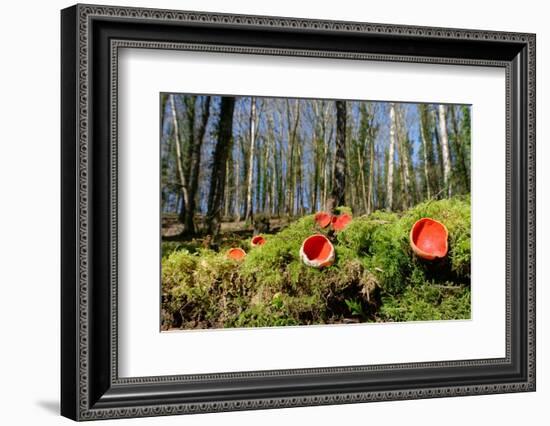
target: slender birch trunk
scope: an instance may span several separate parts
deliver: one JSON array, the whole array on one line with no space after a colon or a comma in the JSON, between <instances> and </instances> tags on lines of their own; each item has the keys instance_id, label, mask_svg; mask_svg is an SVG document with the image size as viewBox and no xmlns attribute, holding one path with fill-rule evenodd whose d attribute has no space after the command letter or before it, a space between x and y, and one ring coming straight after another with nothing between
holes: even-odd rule
<instances>
[{"instance_id":1,"label":"slender birch trunk","mask_svg":"<svg viewBox=\"0 0 550 426\"><path fill-rule=\"evenodd\" d=\"M247 208L245 214L245 221L253 218L253 214L252 195L252 185L254 165L255 137L256 115L256 102L254 97L251 97L250 127L250 138L249 159L248 164L247 185L247 189L246 204Z\"/></svg>"},{"instance_id":2,"label":"slender birch trunk","mask_svg":"<svg viewBox=\"0 0 550 426\"><path fill-rule=\"evenodd\" d=\"M323 127L322 131L323 141L323 148L322 171L323 175L322 182L322 208L325 209L327 208L327 197L328 189L327 191L328 179L327 161L328 157L328 149L330 138L327 141L326 132L326 124L325 117L323 117Z\"/></svg>"},{"instance_id":3,"label":"slender birch trunk","mask_svg":"<svg viewBox=\"0 0 550 426\"><path fill-rule=\"evenodd\" d=\"M300 117L300 106L298 98L295 101L295 112L294 123L292 124L290 101L287 98L287 119L289 144L289 148L287 164L287 213L290 217L294 215L296 184L295 157L295 147L296 143L297 129Z\"/></svg>"},{"instance_id":4,"label":"slender birch trunk","mask_svg":"<svg viewBox=\"0 0 550 426\"><path fill-rule=\"evenodd\" d=\"M255 163L256 168L255 191L254 197L255 201L253 205L256 212L262 211L262 194L263 172L263 165L262 161L263 155L263 151L264 147L260 145L259 141L257 141L256 153L257 159Z\"/></svg>"},{"instance_id":5,"label":"slender birch trunk","mask_svg":"<svg viewBox=\"0 0 550 426\"><path fill-rule=\"evenodd\" d=\"M403 111L400 107L398 110L398 118L397 122L399 130L398 133L398 142L400 154L399 155L402 170L403 182L403 191L404 209L410 208L412 199L411 194L411 185L409 169L409 153L407 137L408 137L407 133L403 127L404 122Z\"/></svg>"},{"instance_id":6,"label":"slender birch trunk","mask_svg":"<svg viewBox=\"0 0 550 426\"><path fill-rule=\"evenodd\" d=\"M374 147L375 139L372 128L370 128L369 131L370 136L369 139L369 153L370 157L369 162L369 171L368 188L367 209L366 213L368 214L372 213L373 209L374 199L374 178L375 156L375 151Z\"/></svg>"},{"instance_id":7,"label":"slender birch trunk","mask_svg":"<svg viewBox=\"0 0 550 426\"><path fill-rule=\"evenodd\" d=\"M264 143L265 146L264 151L263 167L264 171L263 190L263 200L262 209L264 213L269 213L271 209L271 188L270 181L272 178L272 163L269 162L269 157L271 153L271 147L272 139L269 133Z\"/></svg>"},{"instance_id":8,"label":"slender birch trunk","mask_svg":"<svg viewBox=\"0 0 550 426\"><path fill-rule=\"evenodd\" d=\"M224 201L223 199L224 206L224 210L223 217L227 218L230 216L231 200L231 196L232 188L234 184L233 162L231 156L231 152L230 152L226 161L227 178L227 182L224 189Z\"/></svg>"},{"instance_id":9,"label":"slender birch trunk","mask_svg":"<svg viewBox=\"0 0 550 426\"><path fill-rule=\"evenodd\" d=\"M426 195L428 199L431 198L430 183L429 173L428 168L429 170L428 157L428 150L426 137L425 133L427 129L425 127L424 123L425 119L424 117L425 115L421 105L419 108L419 115L420 131L423 149L424 174L425 178L426 190Z\"/></svg>"},{"instance_id":10,"label":"slender birch trunk","mask_svg":"<svg viewBox=\"0 0 550 426\"><path fill-rule=\"evenodd\" d=\"M356 148L357 154L358 164L360 171L361 187L363 206L365 210L365 212L368 212L368 203L366 186L366 182L364 170L364 162L360 149L359 145L357 145L357 150ZM362 144L365 141L361 141Z\"/></svg>"},{"instance_id":11,"label":"slender birch trunk","mask_svg":"<svg viewBox=\"0 0 550 426\"><path fill-rule=\"evenodd\" d=\"M303 215L303 191L302 168L302 148L300 139L298 139L297 150L297 155L295 169L296 167L296 184L297 192L296 199L297 197L296 204L296 209L299 215Z\"/></svg>"},{"instance_id":12,"label":"slender birch trunk","mask_svg":"<svg viewBox=\"0 0 550 426\"><path fill-rule=\"evenodd\" d=\"M450 183L451 173L451 165L449 147L447 130L446 119L446 108L444 104L439 104L438 110L439 114L439 122L440 140L442 152L442 156L444 171L444 185L447 190L449 198L452 195L451 182Z\"/></svg>"},{"instance_id":13,"label":"slender birch trunk","mask_svg":"<svg viewBox=\"0 0 550 426\"><path fill-rule=\"evenodd\" d=\"M170 95L170 106L173 123L174 136L176 149L176 162L183 200L185 208L189 207L188 206L188 197L187 184L184 173L183 166L183 162L180 142L178 122L176 112L175 106L174 95Z\"/></svg>"},{"instance_id":14,"label":"slender birch trunk","mask_svg":"<svg viewBox=\"0 0 550 426\"><path fill-rule=\"evenodd\" d=\"M234 192L234 207L233 211L234 211L233 215L234 215L236 221L239 221L241 213L240 210L240 201L241 203L240 196L240 163L238 157L235 160L235 172L234 170L235 175L234 179L235 183Z\"/></svg>"},{"instance_id":15,"label":"slender birch trunk","mask_svg":"<svg viewBox=\"0 0 550 426\"><path fill-rule=\"evenodd\" d=\"M387 200L387 208L391 211L393 207L393 185L394 163L394 157L396 132L395 111L395 107L394 103L390 103L390 125L388 161L387 176L387 194L386 192Z\"/></svg>"}]
</instances>

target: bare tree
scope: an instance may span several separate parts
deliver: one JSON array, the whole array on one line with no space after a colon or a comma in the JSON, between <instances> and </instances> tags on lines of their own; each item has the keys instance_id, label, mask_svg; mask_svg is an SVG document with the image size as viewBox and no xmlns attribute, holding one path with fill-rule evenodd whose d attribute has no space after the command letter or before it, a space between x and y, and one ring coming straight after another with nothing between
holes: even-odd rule
<instances>
[{"instance_id":1,"label":"bare tree","mask_svg":"<svg viewBox=\"0 0 550 426\"><path fill-rule=\"evenodd\" d=\"M288 143L289 145L287 161L287 214L291 217L294 213L294 200L296 188L295 148L298 126L300 119L300 100L295 98L294 117L292 120L292 110L289 99L287 99L286 104L288 132Z\"/></svg>"},{"instance_id":2,"label":"bare tree","mask_svg":"<svg viewBox=\"0 0 550 426\"><path fill-rule=\"evenodd\" d=\"M402 191L403 209L410 207L412 200L412 192L409 166L410 167L410 156L407 132L405 128L406 124L403 110L401 104L397 109L397 115L396 119L398 131L398 154L401 168L402 180Z\"/></svg>"},{"instance_id":3,"label":"bare tree","mask_svg":"<svg viewBox=\"0 0 550 426\"><path fill-rule=\"evenodd\" d=\"M335 101L336 111L336 145L334 161L334 180L331 195L328 206L329 210L333 211L339 206L345 204L345 187L346 165L346 118L347 114L345 101Z\"/></svg>"},{"instance_id":4,"label":"bare tree","mask_svg":"<svg viewBox=\"0 0 550 426\"><path fill-rule=\"evenodd\" d=\"M188 201L185 212L184 223L184 232L191 234L195 233L194 215L196 208L196 201L198 185L200 165L201 161L201 149L209 118L211 97L206 95L203 99L202 111L199 125L197 132L193 131L190 136L189 178Z\"/></svg>"},{"instance_id":5,"label":"bare tree","mask_svg":"<svg viewBox=\"0 0 550 426\"><path fill-rule=\"evenodd\" d=\"M187 208L189 204L189 199L188 195L187 184L183 168L183 161L181 149L181 144L179 134L179 129L174 98L175 95L171 94L170 97L170 106L173 124L173 128L176 150L176 162L179 180L185 208Z\"/></svg>"},{"instance_id":6,"label":"bare tree","mask_svg":"<svg viewBox=\"0 0 550 426\"><path fill-rule=\"evenodd\" d=\"M250 126L249 131L250 144L249 151L249 158L248 163L246 200L245 219L246 220L252 219L253 215L252 192L252 185L254 165L254 161L256 130L256 101L254 97L251 97L250 122L249 123Z\"/></svg>"},{"instance_id":7,"label":"bare tree","mask_svg":"<svg viewBox=\"0 0 550 426\"><path fill-rule=\"evenodd\" d=\"M332 120L329 120L331 115L333 103L331 102L327 102L323 111L323 117L321 122L322 128L323 150L321 168L323 172L322 183L322 204L323 208L328 209L328 193L330 186L329 169L331 165L330 158L330 152L329 148L333 137L334 127Z\"/></svg>"},{"instance_id":8,"label":"bare tree","mask_svg":"<svg viewBox=\"0 0 550 426\"><path fill-rule=\"evenodd\" d=\"M470 180L468 171L467 149L466 145L462 137L462 133L459 126L457 115L457 111L454 105L451 105L450 109L450 113L454 139L454 145L456 157L456 162L458 178L464 191L470 192Z\"/></svg>"},{"instance_id":9,"label":"bare tree","mask_svg":"<svg viewBox=\"0 0 550 426\"><path fill-rule=\"evenodd\" d=\"M372 122L373 112L372 113L373 106L371 102L368 109L369 113L368 112L370 122L368 135L369 147L369 170L368 187L368 191L366 213L369 214L373 211L374 197L374 186L375 152L375 138L377 130L374 126L374 123Z\"/></svg>"},{"instance_id":10,"label":"bare tree","mask_svg":"<svg viewBox=\"0 0 550 426\"><path fill-rule=\"evenodd\" d=\"M447 190L449 198L452 194L450 177L451 173L451 164L448 138L446 118L446 108L444 104L439 104L438 108L439 116L439 127L440 141L442 152L442 157L444 174L443 175L444 181L444 185Z\"/></svg>"},{"instance_id":11,"label":"bare tree","mask_svg":"<svg viewBox=\"0 0 550 426\"><path fill-rule=\"evenodd\" d=\"M219 119L217 133L218 138L213 155L212 166L212 172L208 202L208 209L206 221L207 228L207 232L212 235L218 235L220 228L221 213L226 177L226 167L228 154L232 148L233 115L235 103L235 97L226 97L221 97Z\"/></svg>"},{"instance_id":12,"label":"bare tree","mask_svg":"<svg viewBox=\"0 0 550 426\"><path fill-rule=\"evenodd\" d=\"M420 133L422 142L423 152L423 166L425 184L426 190L426 194L427 198L431 198L430 182L429 169L428 150L427 135L428 130L426 125L427 117L426 109L426 105L418 104L418 112L420 129Z\"/></svg>"},{"instance_id":13,"label":"bare tree","mask_svg":"<svg viewBox=\"0 0 550 426\"><path fill-rule=\"evenodd\" d=\"M237 155L237 157L235 160L235 164L234 179L235 183L234 194L234 210L233 214L238 222L240 218L241 213L240 208L241 207L240 200L240 177L241 173L240 168L240 162Z\"/></svg>"},{"instance_id":14,"label":"bare tree","mask_svg":"<svg viewBox=\"0 0 550 426\"><path fill-rule=\"evenodd\" d=\"M386 194L387 200L386 204L388 209L392 211L393 205L393 201L394 165L394 161L396 141L396 126L395 107L394 103L390 103L389 106L390 123L389 146L388 156L387 177L387 189Z\"/></svg>"}]
</instances>

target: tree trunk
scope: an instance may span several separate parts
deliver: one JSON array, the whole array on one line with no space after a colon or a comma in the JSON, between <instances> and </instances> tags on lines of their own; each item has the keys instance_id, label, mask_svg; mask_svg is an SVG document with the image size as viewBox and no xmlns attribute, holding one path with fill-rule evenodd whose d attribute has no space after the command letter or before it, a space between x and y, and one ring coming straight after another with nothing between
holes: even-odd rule
<instances>
[{"instance_id":1,"label":"tree trunk","mask_svg":"<svg viewBox=\"0 0 550 426\"><path fill-rule=\"evenodd\" d=\"M359 145L357 145L357 156L359 169L360 173L361 187L363 206L366 214L369 209L368 204L368 198L366 186L366 182L364 168L364 161L361 154ZM361 141L361 145L365 145L363 144L367 141Z\"/></svg>"},{"instance_id":2,"label":"tree trunk","mask_svg":"<svg viewBox=\"0 0 550 426\"><path fill-rule=\"evenodd\" d=\"M233 115L235 103L235 97L221 97L220 113L217 132L218 140L213 154L212 175L210 185L210 190L208 200L208 208L206 224L208 234L216 236L219 232L221 223L221 211L225 185L226 175L226 166L228 154L232 148Z\"/></svg>"},{"instance_id":3,"label":"tree trunk","mask_svg":"<svg viewBox=\"0 0 550 426\"><path fill-rule=\"evenodd\" d=\"M303 207L303 192L302 169L302 147L301 138L298 138L297 151L297 155L295 169L296 171L295 176L295 182L296 182L295 186L297 190L296 201L296 208L299 215L303 215L304 212Z\"/></svg>"},{"instance_id":4,"label":"tree trunk","mask_svg":"<svg viewBox=\"0 0 550 426\"><path fill-rule=\"evenodd\" d=\"M228 157L226 163L226 171L227 175L226 179L226 183L224 191L224 195L223 204L224 204L223 213L222 217L226 218L230 216L231 202L231 192L234 185L234 179L232 159L231 152L229 152Z\"/></svg>"},{"instance_id":5,"label":"tree trunk","mask_svg":"<svg viewBox=\"0 0 550 426\"><path fill-rule=\"evenodd\" d=\"M263 155L263 151L264 147L261 145L259 140L257 140L256 155L257 159L255 163L256 170L255 187L254 195L255 201L253 205L256 212L261 212L263 207L262 203L263 197L262 185L263 179L263 165L262 161Z\"/></svg>"},{"instance_id":6,"label":"tree trunk","mask_svg":"<svg viewBox=\"0 0 550 426\"><path fill-rule=\"evenodd\" d=\"M437 156L437 161L434 155L434 171L436 184L433 192L437 193L441 193L444 186L443 178L444 172L442 149L440 141L440 136L438 124L438 118L437 107L434 105L430 110L430 114L432 122L433 130L433 134L435 138L435 149Z\"/></svg>"},{"instance_id":7,"label":"tree trunk","mask_svg":"<svg viewBox=\"0 0 550 426\"><path fill-rule=\"evenodd\" d=\"M446 120L446 106L440 103L438 108L439 114L439 122L440 140L442 151L442 156L444 171L444 185L447 190L448 196L451 197L452 193L450 177L451 177L451 164L449 148L447 129Z\"/></svg>"},{"instance_id":8,"label":"tree trunk","mask_svg":"<svg viewBox=\"0 0 550 426\"><path fill-rule=\"evenodd\" d=\"M183 96L186 109L187 123L187 139L188 141L187 148L183 156L183 167L185 178L189 186L190 180L191 168L191 159L195 137L196 106L197 100L197 96L193 95L185 95Z\"/></svg>"},{"instance_id":9,"label":"tree trunk","mask_svg":"<svg viewBox=\"0 0 550 426\"><path fill-rule=\"evenodd\" d=\"M273 158L272 153L272 139L269 130L265 142L263 164L264 175L263 184L263 192L264 196L263 201L263 210L264 214L270 215L272 201L271 197L272 193L271 192L272 168L272 161L268 160Z\"/></svg>"},{"instance_id":10,"label":"tree trunk","mask_svg":"<svg viewBox=\"0 0 550 426\"><path fill-rule=\"evenodd\" d=\"M327 119L328 113L326 114L324 113L328 110L323 110L322 132L323 144L323 155L321 164L322 166L322 171L323 175L322 180L322 208L327 210L328 194L328 185L329 173L328 171L329 145L332 138L332 129L327 139Z\"/></svg>"},{"instance_id":11,"label":"tree trunk","mask_svg":"<svg viewBox=\"0 0 550 426\"><path fill-rule=\"evenodd\" d=\"M423 152L424 171L424 175L426 190L426 195L428 199L431 198L430 181L429 171L428 154L428 147L426 134L427 130L425 120L426 122L426 114L425 110L426 106L424 105L419 105L418 114L419 112L420 133L422 142Z\"/></svg>"},{"instance_id":12,"label":"tree trunk","mask_svg":"<svg viewBox=\"0 0 550 426\"><path fill-rule=\"evenodd\" d=\"M368 188L367 209L366 213L368 214L372 213L373 209L374 199L374 178L375 156L375 151L374 147L375 139L375 131L371 126L369 129L369 171Z\"/></svg>"},{"instance_id":13,"label":"tree trunk","mask_svg":"<svg viewBox=\"0 0 550 426\"><path fill-rule=\"evenodd\" d=\"M330 199L328 203L329 210L335 212L336 207L345 205L345 187L346 165L346 101L336 101L336 142L334 164L334 177L333 186Z\"/></svg>"},{"instance_id":14,"label":"tree trunk","mask_svg":"<svg viewBox=\"0 0 550 426\"><path fill-rule=\"evenodd\" d=\"M196 208L196 203L199 175L201 159L201 155L202 145L207 126L210 113L210 107L211 97L207 95L204 100L203 108L201 114L199 127L196 134L192 134L190 140L191 144L189 163L189 179L188 204L185 212L184 229L187 234L193 235L196 231L194 221L194 216Z\"/></svg>"},{"instance_id":15,"label":"tree trunk","mask_svg":"<svg viewBox=\"0 0 550 426\"><path fill-rule=\"evenodd\" d=\"M273 115L268 115L268 119L269 135L271 141L273 154L271 166L272 166L271 181L271 214L274 216L279 214L280 197L279 192L280 183L279 181L280 177L279 170L279 159L280 151L277 146L277 140L273 118Z\"/></svg>"},{"instance_id":16,"label":"tree trunk","mask_svg":"<svg viewBox=\"0 0 550 426\"><path fill-rule=\"evenodd\" d=\"M235 175L234 179L235 183L234 192L234 216L236 221L239 221L241 213L240 210L240 171L239 160L237 157L235 160Z\"/></svg>"},{"instance_id":17,"label":"tree trunk","mask_svg":"<svg viewBox=\"0 0 550 426\"><path fill-rule=\"evenodd\" d=\"M170 95L170 106L173 123L173 127L176 150L176 162L178 174L179 182L181 189L183 200L184 205L182 209L187 208L189 199L188 200L188 195L187 184L183 168L183 161L179 133L179 129L176 111L175 106L174 95Z\"/></svg>"},{"instance_id":18,"label":"tree trunk","mask_svg":"<svg viewBox=\"0 0 550 426\"><path fill-rule=\"evenodd\" d=\"M314 168L313 179L311 183L311 205L310 212L313 213L317 210L318 199L319 179L319 171L320 167L319 154L319 139L318 135L314 132L313 138L313 142L315 146L314 163Z\"/></svg>"},{"instance_id":19,"label":"tree trunk","mask_svg":"<svg viewBox=\"0 0 550 426\"><path fill-rule=\"evenodd\" d=\"M470 192L470 180L468 170L468 165L467 161L465 145L458 125L458 121L456 115L455 107L451 105L450 111L453 130L456 154L456 159L459 171L460 177L461 182L463 187L466 192Z\"/></svg>"},{"instance_id":20,"label":"tree trunk","mask_svg":"<svg viewBox=\"0 0 550 426\"><path fill-rule=\"evenodd\" d=\"M256 115L256 102L254 97L251 97L251 105L249 125L249 136L250 140L248 162L247 181L245 207L246 205L245 214L245 221L250 219L251 221L253 215L252 194L252 184L254 165L255 137Z\"/></svg>"},{"instance_id":21,"label":"tree trunk","mask_svg":"<svg viewBox=\"0 0 550 426\"><path fill-rule=\"evenodd\" d=\"M390 137L389 146L388 158L387 177L387 189L386 193L387 201L386 203L388 210L392 211L393 205L393 192L394 158L396 132L395 107L394 103L390 103L390 130L389 139Z\"/></svg>"},{"instance_id":22,"label":"tree trunk","mask_svg":"<svg viewBox=\"0 0 550 426\"><path fill-rule=\"evenodd\" d=\"M345 179L346 182L351 182L358 183L358 171L356 153L354 149L354 143L351 131L351 125L346 124L346 147L345 156L346 160ZM361 198L357 189L357 184L353 185L345 185L345 198L347 206L351 208L353 211L357 211ZM352 106L350 106L350 110L352 110Z\"/></svg>"},{"instance_id":23,"label":"tree trunk","mask_svg":"<svg viewBox=\"0 0 550 426\"><path fill-rule=\"evenodd\" d=\"M408 209L411 205L413 192L411 186L409 167L410 162L409 156L410 156L408 140L408 135L404 128L404 119L402 115L403 111L400 107L398 110L398 127L399 129L398 134L399 156L401 165L403 181L403 189L402 193L403 199L403 210Z\"/></svg>"},{"instance_id":24,"label":"tree trunk","mask_svg":"<svg viewBox=\"0 0 550 426\"><path fill-rule=\"evenodd\" d=\"M287 110L288 142L289 146L287 160L287 185L286 189L287 205L287 213L290 217L294 215L296 184L295 159L295 150L297 130L300 117L300 106L298 98L295 101L295 111L294 121L293 123L292 118L290 102L287 98Z\"/></svg>"},{"instance_id":25,"label":"tree trunk","mask_svg":"<svg viewBox=\"0 0 550 426\"><path fill-rule=\"evenodd\" d=\"M278 185L278 202L277 213L279 217L285 213L286 209L286 197L287 183L285 177L284 169L283 165L284 161L284 147L283 143L284 137L284 125L283 112L282 107L279 114L279 137L278 144L279 148L278 161L278 177L277 181Z\"/></svg>"}]
</instances>

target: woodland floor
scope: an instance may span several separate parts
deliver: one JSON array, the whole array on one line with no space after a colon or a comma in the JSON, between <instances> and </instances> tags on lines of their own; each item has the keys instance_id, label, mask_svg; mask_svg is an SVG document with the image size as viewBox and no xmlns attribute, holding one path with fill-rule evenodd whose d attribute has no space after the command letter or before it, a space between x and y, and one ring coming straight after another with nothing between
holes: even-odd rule
<instances>
[{"instance_id":1,"label":"woodland floor","mask_svg":"<svg viewBox=\"0 0 550 426\"><path fill-rule=\"evenodd\" d=\"M422 203L403 213L375 212L368 216L355 217L347 228L335 235L328 233L336 249L336 262L330 267L320 270L305 266L299 258L299 248L306 236L327 231L316 228L312 214L299 218L273 218L269 220L269 231L264 234L267 241L262 247L250 248L253 225L242 222L222 222L220 236L214 241L208 236L186 237L181 235L182 226L175 215L164 216L162 226L162 330L210 328L255 327L294 325L470 319L470 207L468 197ZM446 224L449 232L449 254L444 260L427 262L417 258L410 250L409 231L413 223L421 217L431 217ZM242 263L228 259L226 254L229 247L242 247L248 254Z\"/></svg>"},{"instance_id":2,"label":"woodland floor","mask_svg":"<svg viewBox=\"0 0 550 426\"><path fill-rule=\"evenodd\" d=\"M182 235L183 227L176 214L164 214L162 220L162 230L161 230L163 239L168 241L187 240L190 239L184 235ZM221 235L229 233L246 234L244 235L253 234L253 226L243 220L235 221L227 220L221 222ZM277 232L299 218L288 218L290 217L278 218L269 218L270 233ZM195 221L199 228L202 227L203 221L202 216L196 216Z\"/></svg>"}]
</instances>

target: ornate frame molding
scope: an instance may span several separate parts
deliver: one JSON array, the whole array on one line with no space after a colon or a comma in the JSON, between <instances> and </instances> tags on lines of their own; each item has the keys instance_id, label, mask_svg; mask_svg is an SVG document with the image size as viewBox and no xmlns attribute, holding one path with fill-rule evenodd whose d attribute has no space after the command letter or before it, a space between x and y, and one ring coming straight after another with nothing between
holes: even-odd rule
<instances>
[{"instance_id":1,"label":"ornate frame molding","mask_svg":"<svg viewBox=\"0 0 550 426\"><path fill-rule=\"evenodd\" d=\"M63 252L64 267L71 262L75 275L64 279L63 291L72 293L76 305L69 307L67 300L62 301L63 322L73 321L72 328L64 327L63 354L73 360L62 378L62 413L74 419L85 420L119 417L130 417L348 403L526 391L533 391L535 387L535 50L536 39L533 34L315 20L117 7L78 5L64 11L64 48L66 73L74 73L74 85L64 98L63 112L68 116L70 107L74 110L75 128L64 137L63 147L72 146L63 162L68 171L73 168L74 181L62 185L73 196L65 196L63 210L75 215L74 229L67 227L63 240L73 238L75 242ZM361 60L431 63L501 67L506 68L507 152L506 177L507 210L506 311L506 358L389 365L214 374L187 376L169 376L120 379L117 373L117 154L117 77L119 48L144 48L211 51L245 54L292 55ZM526 72L524 82L512 79L519 65L511 59L490 59L353 52L289 48L219 45L208 43L186 43L170 40L158 41L109 39L110 134L110 319L109 340L111 345L108 386L116 395L103 401L91 387L91 375L97 374L97 367L91 366L90 357L95 355L90 343L95 337L91 329L97 314L91 312L91 244L94 239L91 218L93 210L91 155L91 116L93 108L92 49L98 49L93 44L92 25L95 20L114 22L136 22L153 25L172 24L211 25L232 28L274 29L283 31L334 34L371 35L384 38L403 37L426 40L504 43L525 50L522 59ZM514 318L511 303L517 292L513 286L512 254L513 224L512 210L514 190L525 203L525 235L521 237L519 249L525 250L526 281L524 290L525 304L526 359L521 380L469 385L456 385L369 391L333 392L294 396L276 396L265 398L236 398L199 402L126 403L117 401L116 391L131 386L154 386L236 379L341 374L394 370L511 365ZM512 162L517 160L512 145L513 137L519 130L511 126L513 114L524 114L521 121L526 127L526 138L520 154L524 155L525 177L524 187L513 180ZM512 99L518 90L523 90L525 106L514 105ZM76 394L74 398L67 396L71 391Z\"/></svg>"}]
</instances>

